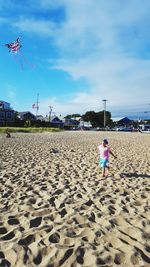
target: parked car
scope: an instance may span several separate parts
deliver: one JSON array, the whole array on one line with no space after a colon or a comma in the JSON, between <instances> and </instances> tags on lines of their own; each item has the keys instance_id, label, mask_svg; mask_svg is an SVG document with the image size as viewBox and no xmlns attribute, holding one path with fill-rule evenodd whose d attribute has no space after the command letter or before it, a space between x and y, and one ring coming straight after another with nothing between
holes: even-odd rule
<instances>
[{"instance_id":1,"label":"parked car","mask_svg":"<svg viewBox=\"0 0 150 267\"><path fill-rule=\"evenodd\" d=\"M133 131L133 129L129 127L118 127L117 126L116 131L120 131L131 132Z\"/></svg>"}]
</instances>

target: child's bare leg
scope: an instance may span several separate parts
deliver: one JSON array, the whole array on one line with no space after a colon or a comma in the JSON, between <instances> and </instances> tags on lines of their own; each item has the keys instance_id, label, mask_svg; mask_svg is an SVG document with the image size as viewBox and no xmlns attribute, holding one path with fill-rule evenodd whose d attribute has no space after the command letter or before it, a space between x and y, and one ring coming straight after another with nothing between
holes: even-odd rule
<instances>
[{"instance_id":1,"label":"child's bare leg","mask_svg":"<svg viewBox=\"0 0 150 267\"><path fill-rule=\"evenodd\" d=\"M105 167L103 167L102 170L102 177L105 177Z\"/></svg>"}]
</instances>

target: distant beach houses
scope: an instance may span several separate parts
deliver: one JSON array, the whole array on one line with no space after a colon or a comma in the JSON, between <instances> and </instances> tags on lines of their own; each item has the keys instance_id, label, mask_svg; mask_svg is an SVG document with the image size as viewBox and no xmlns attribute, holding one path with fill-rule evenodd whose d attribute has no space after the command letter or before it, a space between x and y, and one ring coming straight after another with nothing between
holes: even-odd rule
<instances>
[{"instance_id":1,"label":"distant beach houses","mask_svg":"<svg viewBox=\"0 0 150 267\"><path fill-rule=\"evenodd\" d=\"M18 112L18 118L22 120L30 120L35 121L36 120L36 116L31 113L32 112L26 111L24 112Z\"/></svg>"},{"instance_id":2,"label":"distant beach houses","mask_svg":"<svg viewBox=\"0 0 150 267\"><path fill-rule=\"evenodd\" d=\"M0 100L0 126L4 126L8 124L10 125L13 124L14 120L14 116L15 112L14 111L11 107L10 103Z\"/></svg>"},{"instance_id":3,"label":"distant beach houses","mask_svg":"<svg viewBox=\"0 0 150 267\"><path fill-rule=\"evenodd\" d=\"M28 127L32 126L39 127L49 127L62 128L70 130L71 129L75 130L80 129L91 130L89 129L106 130L131 130L131 131L135 129L145 129L145 127L149 129L149 126L150 120L132 120L127 117L121 118L112 118L111 120L111 124L107 124L106 122L106 127L100 126L103 124L103 116L101 116L101 121L99 121L100 125L94 126L93 122L95 118L91 117L85 117L85 115L74 114L63 117L62 115L56 116L54 112L52 113L55 115L50 114L45 116L39 115L36 112L36 115L35 115L29 111L18 112L18 111L13 110L10 103L6 102L7 101L0 100L0 126L11 126ZM98 113L102 113L104 111L102 111ZM139 125L143 123L143 126ZM89 112L86 113L93 113L89 111ZM88 120L90 121L85 121Z\"/></svg>"}]
</instances>

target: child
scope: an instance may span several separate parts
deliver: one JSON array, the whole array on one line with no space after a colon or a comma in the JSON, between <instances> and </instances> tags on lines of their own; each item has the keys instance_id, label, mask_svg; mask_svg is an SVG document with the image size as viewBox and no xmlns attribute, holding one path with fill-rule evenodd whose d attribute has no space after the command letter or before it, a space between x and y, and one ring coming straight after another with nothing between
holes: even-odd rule
<instances>
[{"instance_id":1,"label":"child","mask_svg":"<svg viewBox=\"0 0 150 267\"><path fill-rule=\"evenodd\" d=\"M7 130L6 133L6 138L11 138L10 132Z\"/></svg>"},{"instance_id":2,"label":"child","mask_svg":"<svg viewBox=\"0 0 150 267\"><path fill-rule=\"evenodd\" d=\"M102 143L98 148L99 148L100 156L99 164L101 168L102 166L102 176L105 177L105 171L106 167L109 168L108 164L109 162L109 154L113 155L116 159L116 157L108 146L108 142L107 139L104 139Z\"/></svg>"}]
</instances>

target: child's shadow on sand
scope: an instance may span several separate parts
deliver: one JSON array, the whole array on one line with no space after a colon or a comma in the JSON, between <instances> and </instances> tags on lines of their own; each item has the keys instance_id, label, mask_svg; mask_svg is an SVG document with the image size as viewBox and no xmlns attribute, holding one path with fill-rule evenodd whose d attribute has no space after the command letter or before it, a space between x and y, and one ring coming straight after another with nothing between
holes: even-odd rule
<instances>
[{"instance_id":1,"label":"child's shadow on sand","mask_svg":"<svg viewBox=\"0 0 150 267\"><path fill-rule=\"evenodd\" d=\"M122 173L120 174L121 178L150 178L150 175L146 174L138 173L135 172L131 173Z\"/></svg>"}]
</instances>

